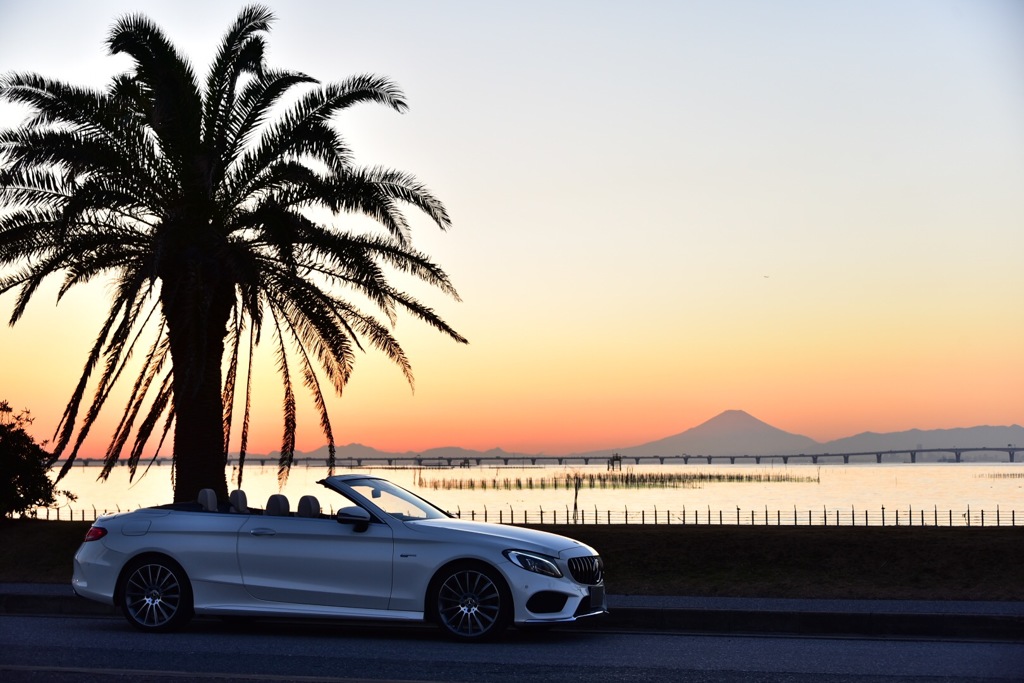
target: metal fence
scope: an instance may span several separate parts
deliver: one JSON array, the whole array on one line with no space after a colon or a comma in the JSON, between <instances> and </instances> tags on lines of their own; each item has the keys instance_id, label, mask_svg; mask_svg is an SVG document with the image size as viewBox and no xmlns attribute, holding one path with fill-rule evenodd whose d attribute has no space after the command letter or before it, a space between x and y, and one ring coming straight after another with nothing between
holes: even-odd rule
<instances>
[{"instance_id":1,"label":"metal fence","mask_svg":"<svg viewBox=\"0 0 1024 683\"><path fill-rule=\"evenodd\" d=\"M884 507L874 509L793 509L781 510L735 508L726 510L698 509L663 510L653 509L630 510L626 508L618 510L578 509L522 509L506 508L463 511L459 509L450 512L461 519L506 524L531 525L560 524L613 525L713 525L780 526L912 526L1016 527L1018 513L1024 526L1024 511L993 509L939 510L936 506L931 509L890 508ZM38 508L31 513L31 517L50 520L94 521L102 515L125 511L90 508L73 509L66 506L59 508Z\"/></svg>"},{"instance_id":2,"label":"metal fence","mask_svg":"<svg viewBox=\"0 0 1024 683\"><path fill-rule=\"evenodd\" d=\"M667 525L820 526L972 526L983 527L1016 526L1018 512L1024 526L1024 511L995 509L991 510L977 509L953 510L898 508L861 509L775 510L737 508L727 510L698 509L673 511L652 509L632 510L568 510L537 510L457 511L455 515L463 519L525 525L546 524Z\"/></svg>"}]
</instances>

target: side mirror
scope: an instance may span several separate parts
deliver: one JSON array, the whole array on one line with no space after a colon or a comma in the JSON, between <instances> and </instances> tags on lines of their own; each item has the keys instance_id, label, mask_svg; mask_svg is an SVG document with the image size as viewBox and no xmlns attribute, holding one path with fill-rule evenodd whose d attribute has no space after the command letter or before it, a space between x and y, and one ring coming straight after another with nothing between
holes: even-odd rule
<instances>
[{"instance_id":1,"label":"side mirror","mask_svg":"<svg viewBox=\"0 0 1024 683\"><path fill-rule=\"evenodd\" d=\"M336 514L336 521L340 524L353 524L355 532L363 532L368 528L371 518L370 513L361 507L355 506L350 506L338 510Z\"/></svg>"}]
</instances>

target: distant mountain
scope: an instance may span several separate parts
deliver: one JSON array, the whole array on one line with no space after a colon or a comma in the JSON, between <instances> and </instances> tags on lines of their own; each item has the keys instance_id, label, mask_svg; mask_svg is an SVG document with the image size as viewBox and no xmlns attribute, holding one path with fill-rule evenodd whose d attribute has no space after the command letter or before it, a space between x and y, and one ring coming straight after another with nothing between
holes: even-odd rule
<instances>
[{"instance_id":1,"label":"distant mountain","mask_svg":"<svg viewBox=\"0 0 1024 683\"><path fill-rule=\"evenodd\" d=\"M710 420L679 434L637 446L617 450L624 456L675 455L713 455L718 456L770 454L813 453L821 449L821 444L808 437L792 434L771 426L741 410L727 410Z\"/></svg>"},{"instance_id":2,"label":"distant mountain","mask_svg":"<svg viewBox=\"0 0 1024 683\"><path fill-rule=\"evenodd\" d=\"M776 428L741 410L728 410L707 421L682 433L639 445L572 454L568 457L604 458L616 452L628 457L683 454L721 456L746 455L781 455L865 452L938 448L977 447L1004 447L1009 444L1019 445L1024 451L1024 426L982 426L966 428L935 430L913 430L881 434L868 432L824 443ZM453 447L435 448L420 452L409 451L402 453L385 452L360 444L351 444L337 447L337 461L397 458L408 459L415 457L459 460L483 457L514 457L500 448L482 451ZM327 459L327 450L325 446L309 453L296 452L296 458ZM267 455L249 455L254 459L279 457L277 452ZM515 459L534 456L516 453ZM540 458L552 457L536 455Z\"/></svg>"},{"instance_id":3,"label":"distant mountain","mask_svg":"<svg viewBox=\"0 0 1024 683\"><path fill-rule=\"evenodd\" d=\"M882 434L867 432L823 444L828 452L862 452L886 450L900 450L957 447L1003 447L1011 444L1021 446L1024 450L1024 427L1014 426L982 426L966 428L931 430L926 431L917 429L901 432Z\"/></svg>"}]
</instances>

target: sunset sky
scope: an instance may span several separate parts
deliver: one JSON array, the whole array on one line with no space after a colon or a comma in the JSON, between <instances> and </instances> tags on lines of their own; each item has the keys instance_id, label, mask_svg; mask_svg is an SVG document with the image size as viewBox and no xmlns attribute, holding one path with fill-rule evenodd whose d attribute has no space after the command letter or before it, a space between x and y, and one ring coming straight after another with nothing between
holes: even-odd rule
<instances>
[{"instance_id":1,"label":"sunset sky","mask_svg":"<svg viewBox=\"0 0 1024 683\"><path fill-rule=\"evenodd\" d=\"M269 2L278 19L269 37L269 65L302 71L327 82L367 71L389 76L405 90L411 109L404 115L366 104L337 117L361 164L389 166L416 174L447 204L455 226L445 234L413 212L414 243L447 269L464 301L455 303L430 290L413 290L471 342L460 346L411 319L401 319L395 332L414 364L415 394L395 367L371 351L360 358L345 396L330 401L337 441L402 451L447 446L554 454L626 447L684 431L728 409L741 409L781 429L824 441L858 433L1024 423L1024 3L1015 1L545 2L343 2ZM0 71L30 71L97 88L130 66L127 58L106 56L106 32L120 15L141 10L159 24L204 77L216 45L243 2L61 2L0 0ZM33 412L37 437L50 437L96 335L107 291L103 282L77 288L57 305L55 280L15 327L0 326L0 398ZM282 391L264 343L252 451L265 454L280 447ZM298 449L313 450L324 444L308 394L301 394ZM84 455L99 455L120 405L114 404ZM0 128L18 125L25 110L0 103ZM0 296L0 320L9 319L15 296Z\"/></svg>"}]
</instances>

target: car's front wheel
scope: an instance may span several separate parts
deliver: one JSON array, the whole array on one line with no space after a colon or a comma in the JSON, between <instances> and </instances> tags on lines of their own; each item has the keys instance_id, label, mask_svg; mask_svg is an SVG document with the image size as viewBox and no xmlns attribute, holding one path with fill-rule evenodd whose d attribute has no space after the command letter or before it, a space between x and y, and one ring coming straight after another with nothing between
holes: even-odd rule
<instances>
[{"instance_id":1,"label":"car's front wheel","mask_svg":"<svg viewBox=\"0 0 1024 683\"><path fill-rule=\"evenodd\" d=\"M120 595L120 606L125 617L131 625L141 630L153 632L174 630L186 624L192 616L192 596L190 584L184 570L174 562L165 558L143 558L134 562L126 569Z\"/></svg>"},{"instance_id":2,"label":"car's front wheel","mask_svg":"<svg viewBox=\"0 0 1024 683\"><path fill-rule=\"evenodd\" d=\"M434 616L441 629L450 637L464 641L486 641L497 637L508 625L512 619L513 609L511 595L502 577L494 570L486 566L473 564L463 564L447 568L435 579L433 595Z\"/></svg>"}]
</instances>

